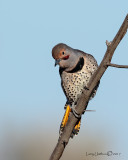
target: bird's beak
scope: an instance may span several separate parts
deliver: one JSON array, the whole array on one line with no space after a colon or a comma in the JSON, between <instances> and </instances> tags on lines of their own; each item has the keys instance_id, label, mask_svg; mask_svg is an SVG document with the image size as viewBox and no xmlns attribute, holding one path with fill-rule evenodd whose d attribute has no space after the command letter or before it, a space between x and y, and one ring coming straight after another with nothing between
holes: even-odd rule
<instances>
[{"instance_id":1,"label":"bird's beak","mask_svg":"<svg viewBox=\"0 0 128 160\"><path fill-rule=\"evenodd\" d=\"M60 59L56 59L58 60L55 60L55 66L58 65L59 65Z\"/></svg>"}]
</instances>

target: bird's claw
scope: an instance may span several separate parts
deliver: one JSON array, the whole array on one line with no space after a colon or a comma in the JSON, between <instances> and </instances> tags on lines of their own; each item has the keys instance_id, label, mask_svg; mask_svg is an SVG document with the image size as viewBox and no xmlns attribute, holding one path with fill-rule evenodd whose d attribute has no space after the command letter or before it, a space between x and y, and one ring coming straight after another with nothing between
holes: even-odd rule
<instances>
[{"instance_id":1,"label":"bird's claw","mask_svg":"<svg viewBox=\"0 0 128 160\"><path fill-rule=\"evenodd\" d=\"M72 106L71 110L74 116L79 119L80 117L81 119L81 114L77 113L77 111L75 109L75 105L72 105Z\"/></svg>"}]
</instances>

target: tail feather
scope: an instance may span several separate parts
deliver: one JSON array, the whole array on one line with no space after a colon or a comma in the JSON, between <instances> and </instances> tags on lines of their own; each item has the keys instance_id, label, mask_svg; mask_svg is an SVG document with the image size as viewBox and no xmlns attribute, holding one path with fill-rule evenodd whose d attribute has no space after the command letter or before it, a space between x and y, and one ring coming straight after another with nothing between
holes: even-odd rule
<instances>
[{"instance_id":1,"label":"tail feather","mask_svg":"<svg viewBox=\"0 0 128 160\"><path fill-rule=\"evenodd\" d=\"M61 137L61 133L62 134L64 129L66 125L68 120L69 114L71 111L71 109L69 105L67 105L65 113L61 123L59 133ZM73 136L76 135L79 133L81 122L81 117L77 122L72 132L71 137L71 138L75 137Z\"/></svg>"}]
</instances>

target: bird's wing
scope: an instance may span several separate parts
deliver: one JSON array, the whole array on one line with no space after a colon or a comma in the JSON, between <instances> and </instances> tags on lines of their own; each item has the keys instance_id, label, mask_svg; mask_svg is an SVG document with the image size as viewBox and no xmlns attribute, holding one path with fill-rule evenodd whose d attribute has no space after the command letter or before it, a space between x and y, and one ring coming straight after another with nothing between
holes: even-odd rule
<instances>
[{"instance_id":1,"label":"bird's wing","mask_svg":"<svg viewBox=\"0 0 128 160\"><path fill-rule=\"evenodd\" d=\"M83 56L86 64L86 68L88 71L89 72L92 74L97 70L98 66L97 62L93 56L91 54L83 53Z\"/></svg>"}]
</instances>

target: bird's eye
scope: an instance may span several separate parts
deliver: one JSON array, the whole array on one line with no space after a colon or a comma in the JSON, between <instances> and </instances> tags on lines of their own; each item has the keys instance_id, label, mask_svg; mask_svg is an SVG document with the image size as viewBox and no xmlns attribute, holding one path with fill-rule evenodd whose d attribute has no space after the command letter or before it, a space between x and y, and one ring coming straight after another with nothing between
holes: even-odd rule
<instances>
[{"instance_id":1,"label":"bird's eye","mask_svg":"<svg viewBox=\"0 0 128 160\"><path fill-rule=\"evenodd\" d=\"M63 55L66 53L62 52Z\"/></svg>"}]
</instances>

